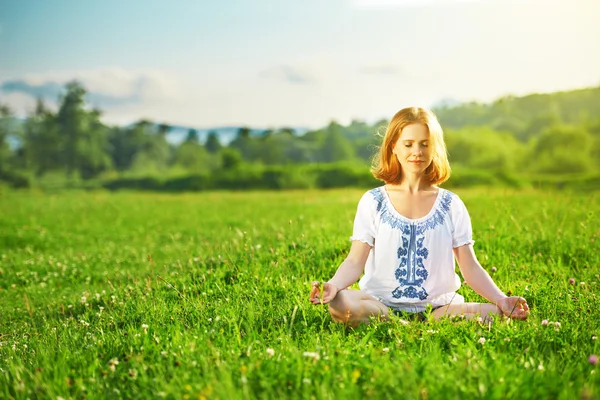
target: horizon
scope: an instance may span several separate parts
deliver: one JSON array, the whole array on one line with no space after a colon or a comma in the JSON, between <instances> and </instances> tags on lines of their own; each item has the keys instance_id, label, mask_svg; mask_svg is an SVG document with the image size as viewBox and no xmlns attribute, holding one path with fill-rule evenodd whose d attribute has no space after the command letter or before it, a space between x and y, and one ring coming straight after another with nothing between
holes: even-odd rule
<instances>
[{"instance_id":1,"label":"horizon","mask_svg":"<svg viewBox=\"0 0 600 400\"><path fill-rule=\"evenodd\" d=\"M29 1L0 4L0 73L0 102L8 105L20 117L32 109L38 96L55 108L58 94L65 82L76 79L88 90L90 105L102 110L105 124L126 125L143 118L172 125L202 129L246 126L267 129L287 126L317 129L333 121L347 126L353 119L370 123L390 118L398 109L411 105L432 107L442 101L488 103L503 97L550 93L600 86L600 56L597 51L600 26L595 21L600 5L589 0L577 0L568 5L556 0L444 0L336 0L323 4L313 1L281 4L266 0L234 0L226 5L186 1L168 6L156 0L141 2L45 2Z\"/></svg>"}]
</instances>

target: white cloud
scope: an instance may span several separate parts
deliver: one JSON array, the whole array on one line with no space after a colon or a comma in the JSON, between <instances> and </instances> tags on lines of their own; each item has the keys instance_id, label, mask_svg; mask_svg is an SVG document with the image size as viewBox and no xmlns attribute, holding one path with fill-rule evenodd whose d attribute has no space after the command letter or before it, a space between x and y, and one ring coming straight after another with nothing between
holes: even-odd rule
<instances>
[{"instance_id":1,"label":"white cloud","mask_svg":"<svg viewBox=\"0 0 600 400\"><path fill-rule=\"evenodd\" d=\"M400 66L396 64L387 64L383 63L381 64L377 64L367 65L360 68L360 72L364 74L375 75L401 75L405 74L405 69Z\"/></svg>"},{"instance_id":2,"label":"white cloud","mask_svg":"<svg viewBox=\"0 0 600 400\"><path fill-rule=\"evenodd\" d=\"M317 80L311 71L302 67L286 65L280 65L280 66L269 68L259 73L259 77L270 79L296 84L303 84L312 83Z\"/></svg>"},{"instance_id":3,"label":"white cloud","mask_svg":"<svg viewBox=\"0 0 600 400\"><path fill-rule=\"evenodd\" d=\"M66 71L56 71L34 74L25 74L0 81L0 87L6 92L7 88L11 88L10 92L28 93L33 96L44 88L64 86L69 81L76 80L80 82L92 97L96 97L101 102L109 103L111 99L125 101L144 101L168 98L176 98L181 96L181 89L176 79L169 74L158 70L129 70L117 67L86 70Z\"/></svg>"},{"instance_id":4,"label":"white cloud","mask_svg":"<svg viewBox=\"0 0 600 400\"><path fill-rule=\"evenodd\" d=\"M36 102L35 98L27 94L21 93L10 93L5 95L2 95L0 103L8 105L10 109L14 114L17 118L23 118L35 110ZM49 108L54 108L52 104Z\"/></svg>"},{"instance_id":5,"label":"white cloud","mask_svg":"<svg viewBox=\"0 0 600 400\"><path fill-rule=\"evenodd\" d=\"M90 105L102 110L106 123L130 123L142 117L160 120L169 116L169 111L186 101L187 96L179 82L172 74L159 70L145 69L135 70L114 67L85 70L63 71L52 71L44 73L0 76L0 96L2 103L7 104L17 116L22 117L34 111L37 96L41 97L50 109L56 109L59 95L68 81L78 80L88 92L87 100Z\"/></svg>"}]
</instances>

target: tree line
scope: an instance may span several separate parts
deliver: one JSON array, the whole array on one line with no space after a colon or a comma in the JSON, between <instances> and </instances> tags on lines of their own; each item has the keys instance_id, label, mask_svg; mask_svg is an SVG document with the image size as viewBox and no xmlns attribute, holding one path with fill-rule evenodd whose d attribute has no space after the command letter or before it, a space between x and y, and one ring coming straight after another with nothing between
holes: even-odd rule
<instances>
[{"instance_id":1,"label":"tree line","mask_svg":"<svg viewBox=\"0 0 600 400\"><path fill-rule=\"evenodd\" d=\"M19 187L35 185L49 175L64 177L65 181L92 182L111 188L128 187L158 190L196 190L216 188L290 188L371 185L375 183L368 171L370 160L381 140L387 121L383 120L373 124L354 120L346 126L333 122L322 128L300 135L290 128L263 131L257 134L248 127L240 127L235 139L224 145L215 131L201 141L196 130L190 129L184 141L177 145L167 142L170 125L141 120L129 126L110 126L101 122L102 111L87 106L85 88L76 81L66 85L56 111L52 111L39 99L33 111L22 121L15 118L8 106L0 105L0 180ZM444 129L451 164L455 172L453 179L455 184L516 184L520 181L542 177L594 176L600 174L600 87L549 94L502 98L490 104L472 103L434 109Z\"/></svg>"}]
</instances>

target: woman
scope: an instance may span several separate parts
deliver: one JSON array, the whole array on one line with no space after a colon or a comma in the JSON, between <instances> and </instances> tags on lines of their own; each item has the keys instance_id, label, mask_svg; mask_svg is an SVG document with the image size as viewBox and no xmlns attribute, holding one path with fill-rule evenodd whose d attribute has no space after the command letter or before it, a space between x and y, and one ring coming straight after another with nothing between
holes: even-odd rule
<instances>
[{"instance_id":1,"label":"woman","mask_svg":"<svg viewBox=\"0 0 600 400\"><path fill-rule=\"evenodd\" d=\"M391 312L421 314L431 306L433 318L454 315L463 315L468 319L480 316L503 315L519 319L526 319L530 310L524 297L506 296L495 284L479 263L474 253L470 218L464 204L456 194L437 186L447 180L450 174L442 128L432 112L422 108L411 107L400 110L391 120L371 173L386 184L364 194L359 203L355 219L350 252L333 277L321 287L319 282L313 282L309 300L314 304L329 304L329 310L334 321L352 326L369 322L373 316L386 320ZM465 281L490 303L465 303L463 297L455 292L460 288L460 280L453 265L456 258ZM359 283L360 290L347 289L364 273Z\"/></svg>"}]
</instances>

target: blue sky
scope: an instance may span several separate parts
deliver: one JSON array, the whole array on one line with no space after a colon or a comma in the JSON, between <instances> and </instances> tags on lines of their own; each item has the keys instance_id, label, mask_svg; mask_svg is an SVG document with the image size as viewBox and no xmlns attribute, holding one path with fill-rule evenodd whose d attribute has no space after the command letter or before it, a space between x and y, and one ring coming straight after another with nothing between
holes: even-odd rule
<instances>
[{"instance_id":1,"label":"blue sky","mask_svg":"<svg viewBox=\"0 0 600 400\"><path fill-rule=\"evenodd\" d=\"M370 121L388 117L406 105L430 106L443 99L490 101L502 96L573 89L600 85L600 3L596 0L341 0L314 1L242 0L207 1L199 0L153 1L0 0L0 99L21 116L33 108L36 96L45 97L52 106L64 82L78 78L88 90L90 102L103 110L105 122L124 124L143 118L175 124L204 127L228 125L320 127L333 119L345 124L355 118Z\"/></svg>"}]
</instances>

